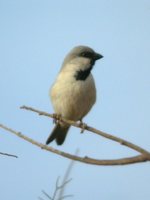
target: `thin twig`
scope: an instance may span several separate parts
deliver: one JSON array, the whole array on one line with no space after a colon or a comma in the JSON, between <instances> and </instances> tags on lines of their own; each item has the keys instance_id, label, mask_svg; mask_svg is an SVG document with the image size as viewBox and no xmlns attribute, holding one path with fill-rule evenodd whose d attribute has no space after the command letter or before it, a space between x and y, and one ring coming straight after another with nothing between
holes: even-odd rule
<instances>
[{"instance_id":1,"label":"thin twig","mask_svg":"<svg viewBox=\"0 0 150 200\"><path fill-rule=\"evenodd\" d=\"M59 187L59 181L60 177L58 177L56 181L56 185L55 190L53 196L53 198L51 199L55 200L57 193L60 188Z\"/></svg>"},{"instance_id":2,"label":"thin twig","mask_svg":"<svg viewBox=\"0 0 150 200\"><path fill-rule=\"evenodd\" d=\"M11 154L0 152L0 156L1 155L12 157L18 158L18 156Z\"/></svg>"},{"instance_id":3,"label":"thin twig","mask_svg":"<svg viewBox=\"0 0 150 200\"><path fill-rule=\"evenodd\" d=\"M69 180L64 183L63 182L60 186L59 183L60 177L58 177L56 181L56 184L54 192L52 198L47 192L46 193L43 189L42 192L48 199L52 200L56 200L56 196L57 196L59 190L62 190L63 187L66 187L64 186L70 182L70 180ZM62 196L59 198L57 199L61 200L68 197L71 197L73 195L66 195Z\"/></svg>"},{"instance_id":4,"label":"thin twig","mask_svg":"<svg viewBox=\"0 0 150 200\"><path fill-rule=\"evenodd\" d=\"M48 199L53 200L53 198L49 195L47 193L47 191L46 193L43 189L42 192Z\"/></svg>"},{"instance_id":5,"label":"thin twig","mask_svg":"<svg viewBox=\"0 0 150 200\"><path fill-rule=\"evenodd\" d=\"M108 160L100 160L87 157L88 156L82 157L77 156L61 151L60 151L51 147L38 142L24 135L20 132L18 132L1 124L0 123L0 128L1 128L16 135L17 136L43 149L44 150L46 150L61 156L64 157L77 161L84 163L95 165L125 165L130 164L143 162L150 161L150 154L145 154L132 157L118 159Z\"/></svg>"},{"instance_id":6,"label":"thin twig","mask_svg":"<svg viewBox=\"0 0 150 200\"><path fill-rule=\"evenodd\" d=\"M120 144L128 147L142 154L146 154L150 159L150 152L149 152L146 150L128 141L115 136L104 132L96 129L92 127L89 126L85 126L84 129L86 130L94 133L101 136L114 141L120 143ZM40 111L31 107L23 106L19 108L35 112L39 114L40 115L41 115L52 118L57 120L57 117L55 115L47 113L47 112ZM77 127L83 129L82 124L80 124L71 120L66 119L62 118L60 119L58 119L62 122L66 123L75 127Z\"/></svg>"},{"instance_id":7,"label":"thin twig","mask_svg":"<svg viewBox=\"0 0 150 200\"><path fill-rule=\"evenodd\" d=\"M75 195L65 195L60 198L57 200L61 200L67 198L73 197Z\"/></svg>"},{"instance_id":8,"label":"thin twig","mask_svg":"<svg viewBox=\"0 0 150 200\"><path fill-rule=\"evenodd\" d=\"M39 197L37 198L40 200L45 200L43 198Z\"/></svg>"},{"instance_id":9,"label":"thin twig","mask_svg":"<svg viewBox=\"0 0 150 200\"><path fill-rule=\"evenodd\" d=\"M65 191L65 187L66 189L65 184L71 181L73 179L69 179L69 176L73 167L75 161L73 160L72 160L69 165L64 176L62 183L63 186L64 184L64 186L60 191L58 196L58 200L61 200L64 195ZM79 151L79 149L77 149L75 153L76 157L78 155Z\"/></svg>"},{"instance_id":10,"label":"thin twig","mask_svg":"<svg viewBox=\"0 0 150 200\"><path fill-rule=\"evenodd\" d=\"M58 186L59 189L63 188L65 186L71 181L72 181L72 178L68 179L70 180L63 181L61 185Z\"/></svg>"}]
</instances>

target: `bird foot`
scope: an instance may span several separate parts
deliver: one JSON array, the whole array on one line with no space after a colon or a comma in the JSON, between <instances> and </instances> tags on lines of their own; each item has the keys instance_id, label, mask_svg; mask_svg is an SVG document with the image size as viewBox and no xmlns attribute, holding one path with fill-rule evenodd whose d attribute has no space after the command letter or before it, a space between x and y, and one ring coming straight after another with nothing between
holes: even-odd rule
<instances>
[{"instance_id":1,"label":"bird foot","mask_svg":"<svg viewBox=\"0 0 150 200\"><path fill-rule=\"evenodd\" d=\"M81 132L79 133L83 133L85 130L87 126L86 122L85 124L82 120L80 120Z\"/></svg>"},{"instance_id":2,"label":"bird foot","mask_svg":"<svg viewBox=\"0 0 150 200\"><path fill-rule=\"evenodd\" d=\"M58 124L61 119L61 115L56 113L53 113L53 123Z\"/></svg>"}]
</instances>

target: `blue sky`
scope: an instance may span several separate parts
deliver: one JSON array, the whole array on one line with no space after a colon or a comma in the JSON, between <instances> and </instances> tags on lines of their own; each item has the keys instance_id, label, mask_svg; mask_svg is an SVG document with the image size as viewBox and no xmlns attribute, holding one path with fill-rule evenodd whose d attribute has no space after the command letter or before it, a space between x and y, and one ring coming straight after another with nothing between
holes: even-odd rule
<instances>
[{"instance_id":1,"label":"blue sky","mask_svg":"<svg viewBox=\"0 0 150 200\"><path fill-rule=\"evenodd\" d=\"M18 109L22 105L28 105L48 112L53 113L53 109L48 96L49 89L56 77L64 57L72 47L80 44L89 46L104 56L103 60L98 61L93 71L97 89L97 101L91 112L85 117L84 121L88 124L102 130L128 140L149 150L150 132L149 120L150 106L150 58L149 54L150 50L150 2L147 0L118 1L120 0L88 0L78 1L66 0L62 1L18 0L0 0L0 53L1 57L0 62L0 89L1 93L0 116L0 122L8 126L25 134L34 139L44 143L46 139L53 127L52 120ZM42 150L0 129L1 140L0 147L0 152L6 152L18 155L18 159L4 157L0 157L1 167L0 178L1 176L0 198L10 200L23 199L37 199L41 194L41 190L44 189L51 195L55 187L55 183L58 176L63 176L70 161L66 159ZM149 186L150 182L149 163L138 164L134 165L119 167L110 167L92 166L83 164L76 162L70 176L74 179L68 185L66 193L75 195L73 199L102 199L109 200L124 199L150 200L150 193ZM51 146L67 152L74 153L78 148L80 151L80 155L102 159L136 155L136 153L115 143L108 141L93 134L85 133L81 135L78 129L72 127L64 145L58 148L54 142Z\"/></svg>"}]
</instances>

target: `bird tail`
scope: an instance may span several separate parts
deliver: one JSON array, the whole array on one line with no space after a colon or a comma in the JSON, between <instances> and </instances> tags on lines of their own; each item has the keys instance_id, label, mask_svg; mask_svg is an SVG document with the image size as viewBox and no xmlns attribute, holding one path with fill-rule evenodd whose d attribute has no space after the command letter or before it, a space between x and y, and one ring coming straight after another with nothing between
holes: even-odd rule
<instances>
[{"instance_id":1,"label":"bird tail","mask_svg":"<svg viewBox=\"0 0 150 200\"><path fill-rule=\"evenodd\" d=\"M61 124L56 124L52 132L49 136L46 142L47 145L51 142L56 139L56 143L59 145L62 145L66 137L68 131L70 127L68 125L67 127L65 126L59 125Z\"/></svg>"}]
</instances>

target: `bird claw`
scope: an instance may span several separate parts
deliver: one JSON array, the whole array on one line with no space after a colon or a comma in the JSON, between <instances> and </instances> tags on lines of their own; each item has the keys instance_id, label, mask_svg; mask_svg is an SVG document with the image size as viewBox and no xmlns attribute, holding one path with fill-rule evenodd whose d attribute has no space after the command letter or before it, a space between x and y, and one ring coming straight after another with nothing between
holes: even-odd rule
<instances>
[{"instance_id":1,"label":"bird claw","mask_svg":"<svg viewBox=\"0 0 150 200\"><path fill-rule=\"evenodd\" d=\"M58 124L61 119L61 115L56 113L53 113L53 122L54 124Z\"/></svg>"},{"instance_id":2,"label":"bird claw","mask_svg":"<svg viewBox=\"0 0 150 200\"><path fill-rule=\"evenodd\" d=\"M83 133L85 130L87 126L87 124L85 122L84 124L82 120L80 120L80 125L81 129L80 133Z\"/></svg>"}]
</instances>

